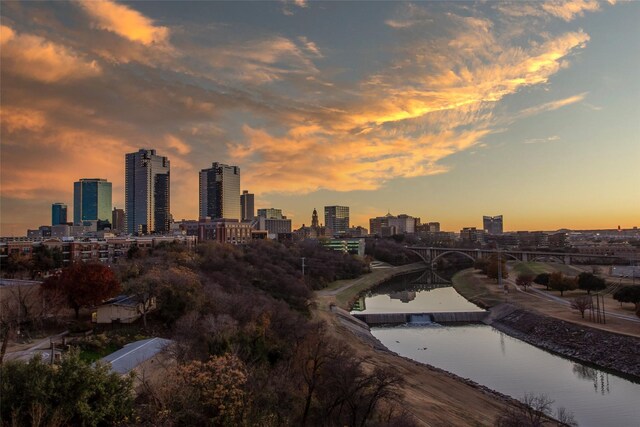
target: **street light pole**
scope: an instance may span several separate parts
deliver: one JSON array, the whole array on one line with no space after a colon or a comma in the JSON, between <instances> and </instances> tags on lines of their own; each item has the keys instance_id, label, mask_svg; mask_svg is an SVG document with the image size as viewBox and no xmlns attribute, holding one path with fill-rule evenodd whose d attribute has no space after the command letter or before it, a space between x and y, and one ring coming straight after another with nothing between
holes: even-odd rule
<instances>
[{"instance_id":1,"label":"street light pole","mask_svg":"<svg viewBox=\"0 0 640 427\"><path fill-rule=\"evenodd\" d=\"M304 278L305 272L305 257L303 257L301 258L302 262L302 274Z\"/></svg>"}]
</instances>

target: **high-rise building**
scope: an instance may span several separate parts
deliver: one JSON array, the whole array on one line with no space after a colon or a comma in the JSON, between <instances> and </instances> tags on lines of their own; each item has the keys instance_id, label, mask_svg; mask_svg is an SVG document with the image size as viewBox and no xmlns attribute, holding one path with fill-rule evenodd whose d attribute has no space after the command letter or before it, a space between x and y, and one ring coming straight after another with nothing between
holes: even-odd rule
<instances>
[{"instance_id":1,"label":"high-rise building","mask_svg":"<svg viewBox=\"0 0 640 427\"><path fill-rule=\"evenodd\" d=\"M121 232L125 231L125 213L123 209L118 209L114 207L112 213L112 230Z\"/></svg>"},{"instance_id":2,"label":"high-rise building","mask_svg":"<svg viewBox=\"0 0 640 427\"><path fill-rule=\"evenodd\" d=\"M241 220L240 191L240 168L236 166L231 166L224 164L213 162L211 168L201 170L199 174L199 217L204 218L208 217L214 219L220 218Z\"/></svg>"},{"instance_id":3,"label":"high-rise building","mask_svg":"<svg viewBox=\"0 0 640 427\"><path fill-rule=\"evenodd\" d=\"M388 222L388 226L394 228L394 232L391 234L412 234L416 232L416 227L420 225L420 218L416 218L405 214L401 214L396 217L388 217L387 222Z\"/></svg>"},{"instance_id":4,"label":"high-rise building","mask_svg":"<svg viewBox=\"0 0 640 427\"><path fill-rule=\"evenodd\" d=\"M263 217L269 219L283 219L282 211L281 209L271 208L265 208L263 209L258 209L258 217Z\"/></svg>"},{"instance_id":5,"label":"high-rise building","mask_svg":"<svg viewBox=\"0 0 640 427\"><path fill-rule=\"evenodd\" d=\"M497 216L483 216L483 230L488 234L495 235L503 233L503 218L502 214Z\"/></svg>"},{"instance_id":6,"label":"high-rise building","mask_svg":"<svg viewBox=\"0 0 640 427\"><path fill-rule=\"evenodd\" d=\"M440 223L438 222L429 222L427 225L427 231L430 232L440 232Z\"/></svg>"},{"instance_id":7,"label":"high-rise building","mask_svg":"<svg viewBox=\"0 0 640 427\"><path fill-rule=\"evenodd\" d=\"M389 218L396 218L389 213L386 216L380 217L370 218L369 223L370 227L369 232L373 235L382 235L382 230L389 227Z\"/></svg>"},{"instance_id":8,"label":"high-rise building","mask_svg":"<svg viewBox=\"0 0 640 427\"><path fill-rule=\"evenodd\" d=\"M325 206L324 210L325 220L325 226L331 230L334 235L342 235L346 234L349 228L349 207L343 206Z\"/></svg>"},{"instance_id":9,"label":"high-rise building","mask_svg":"<svg viewBox=\"0 0 640 427\"><path fill-rule=\"evenodd\" d=\"M112 184L105 179L94 178L82 179L74 183L74 224L82 224L83 221L99 221L97 220L107 221L111 220L112 198Z\"/></svg>"},{"instance_id":10,"label":"high-rise building","mask_svg":"<svg viewBox=\"0 0 640 427\"><path fill-rule=\"evenodd\" d=\"M256 216L255 212L256 212L255 208L254 199L255 199L254 195L246 190L244 190L240 196L240 215L243 221L251 221Z\"/></svg>"},{"instance_id":11,"label":"high-rise building","mask_svg":"<svg viewBox=\"0 0 640 427\"><path fill-rule=\"evenodd\" d=\"M137 152L126 154L125 159L125 224L127 233L132 234L163 233L169 231L170 215L170 163L167 157L157 155L155 149L141 149Z\"/></svg>"},{"instance_id":12,"label":"high-rise building","mask_svg":"<svg viewBox=\"0 0 640 427\"><path fill-rule=\"evenodd\" d=\"M255 216L254 201L254 194L250 193L245 189L240 197L241 215L241 219L244 221L249 221L253 220Z\"/></svg>"},{"instance_id":13,"label":"high-rise building","mask_svg":"<svg viewBox=\"0 0 640 427\"><path fill-rule=\"evenodd\" d=\"M65 224L67 223L67 205L63 203L52 203L52 226L56 225Z\"/></svg>"}]
</instances>

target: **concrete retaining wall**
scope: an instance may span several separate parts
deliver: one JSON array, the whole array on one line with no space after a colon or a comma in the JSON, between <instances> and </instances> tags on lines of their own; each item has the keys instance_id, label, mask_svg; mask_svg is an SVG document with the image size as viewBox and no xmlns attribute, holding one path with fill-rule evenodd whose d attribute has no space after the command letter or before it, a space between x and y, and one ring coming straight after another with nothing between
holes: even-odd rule
<instances>
[{"instance_id":1,"label":"concrete retaining wall","mask_svg":"<svg viewBox=\"0 0 640 427\"><path fill-rule=\"evenodd\" d=\"M440 323L475 322L482 322L488 314L487 312L448 312L446 313L431 313L431 316L434 322Z\"/></svg>"},{"instance_id":2,"label":"concrete retaining wall","mask_svg":"<svg viewBox=\"0 0 640 427\"><path fill-rule=\"evenodd\" d=\"M412 316L429 316L433 322L442 323L457 323L482 322L489 312L440 312L438 313L393 313L359 314L353 314L354 317L363 321L369 325L392 324L402 324L410 322Z\"/></svg>"}]
</instances>

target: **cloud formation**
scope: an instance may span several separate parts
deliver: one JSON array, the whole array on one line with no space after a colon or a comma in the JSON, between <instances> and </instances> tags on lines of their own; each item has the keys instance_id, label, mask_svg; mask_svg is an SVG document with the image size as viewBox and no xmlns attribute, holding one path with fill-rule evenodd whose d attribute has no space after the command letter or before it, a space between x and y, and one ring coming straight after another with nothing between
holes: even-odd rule
<instances>
[{"instance_id":1,"label":"cloud formation","mask_svg":"<svg viewBox=\"0 0 640 427\"><path fill-rule=\"evenodd\" d=\"M78 1L77 5L83 9L89 16L94 26L100 29L112 32L131 41L141 43L148 46L157 43L159 44L168 41L170 32L167 27L154 25L153 20L143 15L137 11L126 6L109 0L103 0L99 1Z\"/></svg>"},{"instance_id":2,"label":"cloud formation","mask_svg":"<svg viewBox=\"0 0 640 427\"><path fill-rule=\"evenodd\" d=\"M45 83L51 83L85 78L99 75L102 71L97 61L84 59L75 51L65 46L49 41L42 37L29 34L18 34L11 28L5 25L1 25L0 32L0 51L3 71L10 72L25 78L36 80Z\"/></svg>"},{"instance_id":3,"label":"cloud formation","mask_svg":"<svg viewBox=\"0 0 640 427\"><path fill-rule=\"evenodd\" d=\"M19 20L25 16L9 8L2 13L12 15L0 29L3 87L1 128L3 133L2 198L15 206L35 200L72 202L72 183L81 177L100 176L114 182L114 205L123 205L124 154L142 147L158 148L159 154L170 156L172 167L172 210L177 219L197 215L197 172L215 160L242 166L243 186L259 193L303 194L323 189L337 191L376 190L392 179L420 177L444 173L456 166L445 159L474 147L482 148L484 139L501 128L501 103L509 96L538 87L548 87L550 78L571 65L572 55L586 46L590 35L578 29L559 32L533 30L524 37L513 37L523 26L510 20L516 14L495 13L493 5L482 5L471 13L459 4L404 4L377 25L388 27L390 42L367 53L357 73L349 74L348 67L335 64L341 47L296 30L288 32L265 28L236 27L222 22L185 24L147 17L132 6L107 1L45 4L34 3L24 6L45 15L30 27ZM519 14L545 14L569 21L596 9L592 2L561 2L545 8L531 3L520 4ZM515 117L549 111L584 100L584 93L538 106L523 106ZM284 7L299 7L311 14L313 4L287 2ZM58 19L64 15L73 25Z\"/></svg>"},{"instance_id":4,"label":"cloud formation","mask_svg":"<svg viewBox=\"0 0 640 427\"><path fill-rule=\"evenodd\" d=\"M580 102L584 100L587 95L587 92L562 99L553 101L536 106L531 107L523 110L521 113L522 116L528 116L538 114L543 112L552 111L556 110L565 106Z\"/></svg>"}]
</instances>

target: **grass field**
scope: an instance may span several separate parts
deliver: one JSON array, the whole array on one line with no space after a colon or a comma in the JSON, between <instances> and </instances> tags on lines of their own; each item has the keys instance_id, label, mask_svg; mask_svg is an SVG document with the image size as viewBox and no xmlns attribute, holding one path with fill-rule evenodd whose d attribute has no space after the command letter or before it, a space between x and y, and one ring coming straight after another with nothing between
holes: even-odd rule
<instances>
[{"instance_id":1,"label":"grass field","mask_svg":"<svg viewBox=\"0 0 640 427\"><path fill-rule=\"evenodd\" d=\"M580 274L583 270L577 267L558 263L536 262L508 262L509 265L515 275L522 274L526 274L537 275L541 273L551 273L557 271L561 272L566 275L573 276Z\"/></svg>"},{"instance_id":2,"label":"grass field","mask_svg":"<svg viewBox=\"0 0 640 427\"><path fill-rule=\"evenodd\" d=\"M113 343L109 343L103 348L98 349L94 348L81 349L80 354L80 359L87 362L92 363L120 349L120 347Z\"/></svg>"},{"instance_id":3,"label":"grass field","mask_svg":"<svg viewBox=\"0 0 640 427\"><path fill-rule=\"evenodd\" d=\"M487 290L486 286L492 286L485 283L481 279L474 275L474 269L470 268L470 269L463 270L455 274L452 279L453 287L463 296L467 299L481 306L490 307L504 302L500 296L493 294Z\"/></svg>"}]
</instances>

